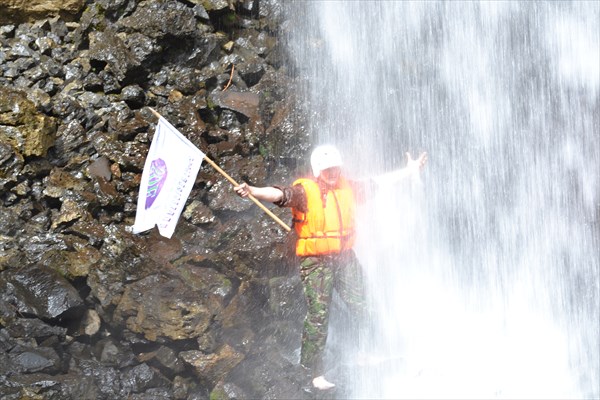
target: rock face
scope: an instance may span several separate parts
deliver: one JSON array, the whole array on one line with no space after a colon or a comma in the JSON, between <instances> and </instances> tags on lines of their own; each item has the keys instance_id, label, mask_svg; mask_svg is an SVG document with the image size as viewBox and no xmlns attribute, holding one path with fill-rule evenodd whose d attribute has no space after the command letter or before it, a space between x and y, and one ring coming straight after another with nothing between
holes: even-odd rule
<instances>
[{"instance_id":1,"label":"rock face","mask_svg":"<svg viewBox=\"0 0 600 400\"><path fill-rule=\"evenodd\" d=\"M18 0L0 0L0 24L10 23L16 21L21 21L33 20L41 18L62 15L73 17L83 8L85 1L81 0L65 0L61 1L55 0L31 0L26 2Z\"/></svg>"},{"instance_id":2,"label":"rock face","mask_svg":"<svg viewBox=\"0 0 600 400\"><path fill-rule=\"evenodd\" d=\"M173 238L162 238L155 229L142 235L131 234L142 170L157 122L149 107L158 111L233 177L256 184L289 183L301 172L308 147L301 110L293 99L297 77L289 75L279 41L283 3L275 0L144 1L104 0L96 2L0 2L0 138L0 369L0 399L157 399L310 398L308 373L297 363L304 307L301 284L292 258L287 234L252 204L234 195L228 182L208 165L202 166ZM287 210L272 210L289 224Z\"/></svg>"},{"instance_id":3,"label":"rock face","mask_svg":"<svg viewBox=\"0 0 600 400\"><path fill-rule=\"evenodd\" d=\"M46 156L47 151L54 143L55 135L57 130L54 118L45 115L37 111L35 105L24 96L24 93L6 88L0 88L0 127L1 125L0 136L1 140L5 143L11 144L16 155L25 156Z\"/></svg>"},{"instance_id":4,"label":"rock face","mask_svg":"<svg viewBox=\"0 0 600 400\"><path fill-rule=\"evenodd\" d=\"M83 302L75 288L63 277L54 271L44 268L30 266L23 269L11 269L2 275L0 286L6 302L13 305L19 314L31 315L41 319L49 319L56 318L66 313L82 307Z\"/></svg>"},{"instance_id":5,"label":"rock face","mask_svg":"<svg viewBox=\"0 0 600 400\"><path fill-rule=\"evenodd\" d=\"M204 336L209 334L212 321L224 308L224 301L231 293L231 282L225 276L218 273L213 269L193 267L186 269L176 276L152 275L127 286L118 304L113 316L115 322L120 324L124 323L130 331L143 334L145 338L155 341L159 338L165 338L174 340L191 339L205 340Z\"/></svg>"}]
</instances>

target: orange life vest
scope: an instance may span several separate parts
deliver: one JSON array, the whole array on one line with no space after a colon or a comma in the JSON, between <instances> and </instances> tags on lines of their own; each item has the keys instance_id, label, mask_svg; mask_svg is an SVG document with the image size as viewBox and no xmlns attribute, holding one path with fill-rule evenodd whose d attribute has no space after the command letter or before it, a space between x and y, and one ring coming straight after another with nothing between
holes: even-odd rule
<instances>
[{"instance_id":1,"label":"orange life vest","mask_svg":"<svg viewBox=\"0 0 600 400\"><path fill-rule=\"evenodd\" d=\"M312 256L338 254L345 250L351 249L355 241L355 221L354 217L356 205L354 193L351 187L345 179L340 178L337 188L329 190L324 196L317 182L312 179L302 178L295 181L294 185L301 184L306 192L307 204L307 212L305 213L293 208L292 212L295 230L297 234L296 254L300 256Z\"/></svg>"}]
</instances>

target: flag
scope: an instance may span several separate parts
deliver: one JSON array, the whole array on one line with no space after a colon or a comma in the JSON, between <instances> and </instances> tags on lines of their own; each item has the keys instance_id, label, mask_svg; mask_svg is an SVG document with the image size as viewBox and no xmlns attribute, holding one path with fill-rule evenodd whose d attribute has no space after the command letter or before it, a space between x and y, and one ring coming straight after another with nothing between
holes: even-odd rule
<instances>
[{"instance_id":1,"label":"flag","mask_svg":"<svg viewBox=\"0 0 600 400\"><path fill-rule=\"evenodd\" d=\"M201 151L165 119L160 117L144 166L137 205L135 221L132 229L133 233L139 233L151 229L156 225L161 235L170 238L173 234L179 218L191 190L205 154Z\"/></svg>"}]
</instances>

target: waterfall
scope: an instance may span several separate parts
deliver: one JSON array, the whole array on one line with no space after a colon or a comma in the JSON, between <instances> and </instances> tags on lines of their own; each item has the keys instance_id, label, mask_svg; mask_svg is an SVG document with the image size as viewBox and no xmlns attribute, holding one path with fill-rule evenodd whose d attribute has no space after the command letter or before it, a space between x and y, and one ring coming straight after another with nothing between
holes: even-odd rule
<instances>
[{"instance_id":1,"label":"waterfall","mask_svg":"<svg viewBox=\"0 0 600 400\"><path fill-rule=\"evenodd\" d=\"M365 178L404 166L406 152L428 151L429 161L419 182L379 188L360 211L357 253L365 270L370 316L360 328L360 348L352 353L349 348L337 361L346 367L338 393L341 398L600 398L600 180L600 3L594 1L556 2L295 1L286 3L288 44L294 71L302 85L300 96L309 113L309 130L313 143L335 143L345 156L345 169L352 178ZM346 327L336 327L332 321L332 344Z\"/></svg>"}]
</instances>

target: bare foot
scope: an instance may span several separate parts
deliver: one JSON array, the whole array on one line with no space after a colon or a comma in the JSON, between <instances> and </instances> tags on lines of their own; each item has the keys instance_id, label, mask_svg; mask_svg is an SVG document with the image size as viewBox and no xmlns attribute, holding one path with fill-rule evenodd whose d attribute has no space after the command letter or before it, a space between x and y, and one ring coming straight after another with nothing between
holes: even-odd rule
<instances>
[{"instance_id":1,"label":"bare foot","mask_svg":"<svg viewBox=\"0 0 600 400\"><path fill-rule=\"evenodd\" d=\"M332 388L336 385L326 380L324 376L321 375L321 376L314 378L312 382L314 387L320 390L327 390Z\"/></svg>"}]
</instances>

